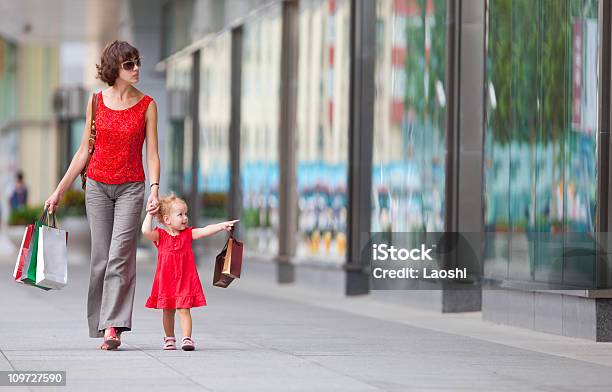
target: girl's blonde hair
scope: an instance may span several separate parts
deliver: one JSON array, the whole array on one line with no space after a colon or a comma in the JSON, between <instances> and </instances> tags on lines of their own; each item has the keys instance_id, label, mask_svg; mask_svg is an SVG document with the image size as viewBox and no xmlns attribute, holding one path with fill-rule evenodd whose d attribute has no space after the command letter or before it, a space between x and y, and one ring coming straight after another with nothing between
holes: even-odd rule
<instances>
[{"instance_id":1,"label":"girl's blonde hair","mask_svg":"<svg viewBox=\"0 0 612 392\"><path fill-rule=\"evenodd\" d=\"M169 195L159 198L159 204L160 208L155 216L158 222L162 224L164 223L163 218L164 215L170 215L171 208L174 203L179 202L187 205L187 202L173 193Z\"/></svg>"}]
</instances>

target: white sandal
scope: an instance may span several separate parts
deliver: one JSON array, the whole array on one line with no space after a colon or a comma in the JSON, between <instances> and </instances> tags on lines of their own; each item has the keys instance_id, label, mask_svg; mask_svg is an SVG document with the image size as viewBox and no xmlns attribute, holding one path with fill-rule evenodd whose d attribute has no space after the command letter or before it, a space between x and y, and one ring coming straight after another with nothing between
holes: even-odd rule
<instances>
[{"instance_id":1,"label":"white sandal","mask_svg":"<svg viewBox=\"0 0 612 392\"><path fill-rule=\"evenodd\" d=\"M164 341L163 350L176 350L176 338L174 337L164 337Z\"/></svg>"},{"instance_id":2,"label":"white sandal","mask_svg":"<svg viewBox=\"0 0 612 392\"><path fill-rule=\"evenodd\" d=\"M193 340L189 337L184 337L182 340L182 350L187 351L192 351L196 348L195 347Z\"/></svg>"}]
</instances>

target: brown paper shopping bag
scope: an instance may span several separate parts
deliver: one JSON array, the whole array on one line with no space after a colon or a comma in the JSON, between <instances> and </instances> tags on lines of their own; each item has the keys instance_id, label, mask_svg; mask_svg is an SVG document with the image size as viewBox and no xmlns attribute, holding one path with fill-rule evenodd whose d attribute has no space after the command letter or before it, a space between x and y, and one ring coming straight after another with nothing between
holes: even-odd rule
<instances>
[{"instance_id":1,"label":"brown paper shopping bag","mask_svg":"<svg viewBox=\"0 0 612 392\"><path fill-rule=\"evenodd\" d=\"M233 227L222 251L216 256L214 273L213 278L213 285L219 287L225 288L236 278L240 277L242 261L243 243L235 239L233 235Z\"/></svg>"}]
</instances>

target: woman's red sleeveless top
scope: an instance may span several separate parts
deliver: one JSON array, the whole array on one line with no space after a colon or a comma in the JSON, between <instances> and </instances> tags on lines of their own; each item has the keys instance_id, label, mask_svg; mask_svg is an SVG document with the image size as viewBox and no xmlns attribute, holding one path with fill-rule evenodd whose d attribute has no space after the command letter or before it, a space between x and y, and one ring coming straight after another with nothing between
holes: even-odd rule
<instances>
[{"instance_id":1,"label":"woman's red sleeveless top","mask_svg":"<svg viewBox=\"0 0 612 392\"><path fill-rule=\"evenodd\" d=\"M114 110L107 107L103 102L102 92L99 92L96 114L96 135L95 148L87 172L87 176L96 181L109 184L120 184L128 182L141 182L145 180L142 162L142 151L145 138L145 115L152 98L146 95L142 97L138 103L124 110Z\"/></svg>"}]
</instances>

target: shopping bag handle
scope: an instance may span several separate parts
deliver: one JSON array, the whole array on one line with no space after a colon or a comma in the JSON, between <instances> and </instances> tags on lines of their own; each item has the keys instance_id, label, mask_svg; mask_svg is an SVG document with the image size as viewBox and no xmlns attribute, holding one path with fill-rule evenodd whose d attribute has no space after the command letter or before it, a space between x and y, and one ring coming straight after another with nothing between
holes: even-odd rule
<instances>
[{"instance_id":1,"label":"shopping bag handle","mask_svg":"<svg viewBox=\"0 0 612 392\"><path fill-rule=\"evenodd\" d=\"M47 215L48 217L48 208L45 208L42 213L38 220L36 221L43 223L44 221L44 219Z\"/></svg>"},{"instance_id":2,"label":"shopping bag handle","mask_svg":"<svg viewBox=\"0 0 612 392\"><path fill-rule=\"evenodd\" d=\"M55 228L57 228L56 214L53 212L49 213L48 213L47 217L48 221L48 226ZM50 224L49 220L49 216L53 217L52 218L52 224Z\"/></svg>"},{"instance_id":3,"label":"shopping bag handle","mask_svg":"<svg viewBox=\"0 0 612 392\"><path fill-rule=\"evenodd\" d=\"M47 226L54 227L52 228L57 228L57 224L56 217L55 213L51 212L51 213L48 212L48 208L45 208L43 212L37 222L44 223L44 219L46 218L46 219ZM52 217L52 221L51 222L50 217Z\"/></svg>"},{"instance_id":4,"label":"shopping bag handle","mask_svg":"<svg viewBox=\"0 0 612 392\"><path fill-rule=\"evenodd\" d=\"M230 230L229 235L223 248L222 251L227 250L230 238L231 239L236 239L233 236L234 230L234 226L232 226Z\"/></svg>"},{"instance_id":5,"label":"shopping bag handle","mask_svg":"<svg viewBox=\"0 0 612 392\"><path fill-rule=\"evenodd\" d=\"M227 250L229 242L229 238L227 241L226 239L226 242L223 248L222 247L222 251L223 251Z\"/></svg>"}]
</instances>

